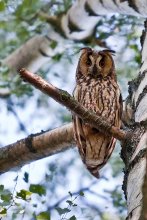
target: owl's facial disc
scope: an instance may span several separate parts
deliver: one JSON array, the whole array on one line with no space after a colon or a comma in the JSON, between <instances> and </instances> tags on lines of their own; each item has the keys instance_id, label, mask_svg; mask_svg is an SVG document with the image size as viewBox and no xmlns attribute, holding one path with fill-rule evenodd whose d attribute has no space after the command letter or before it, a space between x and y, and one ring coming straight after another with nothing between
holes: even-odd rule
<instances>
[{"instance_id":1,"label":"owl's facial disc","mask_svg":"<svg viewBox=\"0 0 147 220\"><path fill-rule=\"evenodd\" d=\"M100 55L94 54L92 55L90 55L87 60L87 62L86 62L89 68L89 74L93 76L95 78L100 77L98 76L102 76L102 71L104 67L105 63L105 57Z\"/></svg>"},{"instance_id":2,"label":"owl's facial disc","mask_svg":"<svg viewBox=\"0 0 147 220\"><path fill-rule=\"evenodd\" d=\"M97 62L95 61L97 61L97 57L96 54L92 53L92 51L89 51L89 53L87 53L86 63L88 76L89 75L90 75L94 77L95 78L99 75L98 66ZM101 55L99 58L98 56L98 59L100 59ZM98 62L99 64L99 61Z\"/></svg>"},{"instance_id":3,"label":"owl's facial disc","mask_svg":"<svg viewBox=\"0 0 147 220\"><path fill-rule=\"evenodd\" d=\"M107 77L111 72L111 68L112 70L113 63L112 59L109 54L99 54L99 55L96 62L98 67L98 72L101 72L99 73L103 76L101 77Z\"/></svg>"},{"instance_id":4,"label":"owl's facial disc","mask_svg":"<svg viewBox=\"0 0 147 220\"><path fill-rule=\"evenodd\" d=\"M108 50L104 51L98 51L100 52L90 49L92 48L82 48L82 52L79 63L80 71L83 76L88 76L88 75L92 77L93 78L105 78L112 73L112 69L114 68L114 65L112 57L109 51Z\"/></svg>"}]
</instances>

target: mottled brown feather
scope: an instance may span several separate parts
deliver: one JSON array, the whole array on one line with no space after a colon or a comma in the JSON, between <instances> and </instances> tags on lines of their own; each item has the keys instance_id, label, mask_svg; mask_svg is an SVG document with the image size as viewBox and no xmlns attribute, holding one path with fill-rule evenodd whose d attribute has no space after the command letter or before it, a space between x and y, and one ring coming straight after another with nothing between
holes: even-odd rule
<instances>
[{"instance_id":1,"label":"mottled brown feather","mask_svg":"<svg viewBox=\"0 0 147 220\"><path fill-rule=\"evenodd\" d=\"M74 91L74 95L75 99L81 103L86 108L93 111L97 114L102 116L110 123L115 126L120 127L121 123L121 117L122 101L119 87L116 80L115 70L114 66L114 62L110 52L106 51L99 51L101 52L94 51L89 48L84 48L79 61L77 69L76 78L76 87ZM76 116L73 116L74 128L75 139L82 159L87 168L95 177L99 177L98 171L105 165L107 161L110 157L115 146L116 139L112 137L104 134L86 124L80 119Z\"/></svg>"}]
</instances>

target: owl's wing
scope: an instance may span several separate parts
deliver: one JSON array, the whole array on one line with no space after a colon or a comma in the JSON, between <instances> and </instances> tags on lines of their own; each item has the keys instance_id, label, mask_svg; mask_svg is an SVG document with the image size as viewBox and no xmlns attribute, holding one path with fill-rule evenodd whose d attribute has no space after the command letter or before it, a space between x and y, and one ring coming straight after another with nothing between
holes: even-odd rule
<instances>
[{"instance_id":1,"label":"owl's wing","mask_svg":"<svg viewBox=\"0 0 147 220\"><path fill-rule=\"evenodd\" d=\"M99 175L98 171L105 165L107 161L110 157L115 147L116 139L110 136L108 136L98 131L97 129L93 128L86 124L79 118L77 116L73 116L74 127L74 131L75 139L77 143L80 155L81 155L83 161L87 168L91 173L93 175L98 178L100 176ZM120 127L121 122L120 117L122 109L122 103L119 90L116 90L117 94L117 104L118 108L112 110L116 112L115 113L114 125ZM74 96L77 101L81 102L80 97L81 99L81 91L79 86L77 86L74 92ZM95 104L95 110L99 110L98 102L96 106Z\"/></svg>"},{"instance_id":2,"label":"owl's wing","mask_svg":"<svg viewBox=\"0 0 147 220\"><path fill-rule=\"evenodd\" d=\"M99 173L98 172L99 168L98 165L102 163L103 159L103 149L105 152L105 146L102 147L103 143L102 143L105 138L101 138L101 135L97 129L91 127L83 122L82 119L79 118L75 115L73 115L74 133L75 138L78 148L80 154L83 162L91 173L93 175L98 178L99 177ZM82 90L81 92L81 87L77 85L74 91L74 96L77 101L81 102L81 96ZM108 144L107 142L106 145ZM99 156L98 154L99 151Z\"/></svg>"},{"instance_id":3,"label":"owl's wing","mask_svg":"<svg viewBox=\"0 0 147 220\"><path fill-rule=\"evenodd\" d=\"M77 143L79 151L83 161L84 162L85 155L86 151L86 139L83 128L83 124L82 119L78 118L77 116L73 115L72 118L73 118L74 132L75 139ZM78 101L80 101L80 96L81 88L77 85L74 90L73 93L74 98Z\"/></svg>"},{"instance_id":4,"label":"owl's wing","mask_svg":"<svg viewBox=\"0 0 147 220\"><path fill-rule=\"evenodd\" d=\"M75 139L77 143L79 151L83 161L84 163L84 160L86 152L86 139L83 128L83 123L81 119L76 116L73 116L74 128L74 133Z\"/></svg>"},{"instance_id":5,"label":"owl's wing","mask_svg":"<svg viewBox=\"0 0 147 220\"><path fill-rule=\"evenodd\" d=\"M122 112L123 110L123 102L121 93L119 88L118 87L117 85L116 94L117 92L116 98L117 96L117 107L118 107L115 111L115 118L114 125L118 127L119 129L121 125ZM116 139L113 137L112 137L107 147L106 146L106 151L103 163L102 163L100 168L99 166L99 169L103 167L107 162L111 155L115 147Z\"/></svg>"}]
</instances>

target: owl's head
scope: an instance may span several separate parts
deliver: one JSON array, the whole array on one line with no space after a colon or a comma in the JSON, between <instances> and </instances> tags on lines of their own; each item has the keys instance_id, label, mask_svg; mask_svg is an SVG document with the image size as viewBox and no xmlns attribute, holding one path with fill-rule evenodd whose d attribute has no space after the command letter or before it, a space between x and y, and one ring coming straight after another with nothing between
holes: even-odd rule
<instances>
[{"instance_id":1,"label":"owl's head","mask_svg":"<svg viewBox=\"0 0 147 220\"><path fill-rule=\"evenodd\" d=\"M109 50L96 51L91 49L87 47L82 49L82 53L79 60L77 71L77 78L84 76L85 77L89 76L93 78L105 78L108 76L112 76L110 77L115 78L115 69L114 62L112 56L113 53L115 53L115 51Z\"/></svg>"}]
</instances>

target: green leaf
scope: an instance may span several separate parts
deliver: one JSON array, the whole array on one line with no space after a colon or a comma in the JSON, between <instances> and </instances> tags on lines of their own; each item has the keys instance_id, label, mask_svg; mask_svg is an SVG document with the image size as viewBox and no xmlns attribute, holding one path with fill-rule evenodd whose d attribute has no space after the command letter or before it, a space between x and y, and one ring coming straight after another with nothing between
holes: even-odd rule
<instances>
[{"instance_id":1,"label":"green leaf","mask_svg":"<svg viewBox=\"0 0 147 220\"><path fill-rule=\"evenodd\" d=\"M58 53L52 57L53 60L57 62L57 61L61 61L59 60L61 59L63 54L62 53Z\"/></svg>"},{"instance_id":2,"label":"green leaf","mask_svg":"<svg viewBox=\"0 0 147 220\"><path fill-rule=\"evenodd\" d=\"M80 196L84 196L84 194L81 190L79 194Z\"/></svg>"},{"instance_id":3,"label":"green leaf","mask_svg":"<svg viewBox=\"0 0 147 220\"><path fill-rule=\"evenodd\" d=\"M50 220L50 213L48 212L41 212L40 214L36 216L36 219L39 220Z\"/></svg>"},{"instance_id":4,"label":"green leaf","mask_svg":"<svg viewBox=\"0 0 147 220\"><path fill-rule=\"evenodd\" d=\"M31 193L32 192L38 194L41 196L44 195L46 195L46 190L44 186L43 185L35 184L31 184L29 189Z\"/></svg>"},{"instance_id":5,"label":"green leaf","mask_svg":"<svg viewBox=\"0 0 147 220\"><path fill-rule=\"evenodd\" d=\"M29 7L30 6L30 2L32 1L28 0L24 0L23 3L23 7Z\"/></svg>"},{"instance_id":6,"label":"green leaf","mask_svg":"<svg viewBox=\"0 0 147 220\"><path fill-rule=\"evenodd\" d=\"M66 203L68 203L71 207L73 204L73 202L69 200L67 200Z\"/></svg>"},{"instance_id":7,"label":"green leaf","mask_svg":"<svg viewBox=\"0 0 147 220\"><path fill-rule=\"evenodd\" d=\"M76 220L77 219L74 214L73 216L68 219L71 220Z\"/></svg>"},{"instance_id":8,"label":"green leaf","mask_svg":"<svg viewBox=\"0 0 147 220\"><path fill-rule=\"evenodd\" d=\"M9 190L4 190L2 194L1 195L1 200L2 200L7 203L11 203L10 202L12 198L12 195Z\"/></svg>"},{"instance_id":9,"label":"green leaf","mask_svg":"<svg viewBox=\"0 0 147 220\"><path fill-rule=\"evenodd\" d=\"M23 199L23 200L27 200L31 198L29 197L33 194L32 193L23 189L19 192L17 192L17 196Z\"/></svg>"},{"instance_id":10,"label":"green leaf","mask_svg":"<svg viewBox=\"0 0 147 220\"><path fill-rule=\"evenodd\" d=\"M0 1L0 11L4 11L5 9L5 3L2 1Z\"/></svg>"},{"instance_id":11,"label":"green leaf","mask_svg":"<svg viewBox=\"0 0 147 220\"><path fill-rule=\"evenodd\" d=\"M0 195L1 193L4 189L4 185L0 185Z\"/></svg>"},{"instance_id":12,"label":"green leaf","mask_svg":"<svg viewBox=\"0 0 147 220\"><path fill-rule=\"evenodd\" d=\"M7 213L7 209L6 208L2 208L0 211L0 217L2 215L6 215Z\"/></svg>"},{"instance_id":13,"label":"green leaf","mask_svg":"<svg viewBox=\"0 0 147 220\"><path fill-rule=\"evenodd\" d=\"M72 197L72 193L70 191L68 192L71 197Z\"/></svg>"},{"instance_id":14,"label":"green leaf","mask_svg":"<svg viewBox=\"0 0 147 220\"><path fill-rule=\"evenodd\" d=\"M23 179L27 184L29 180L29 175L26 171L24 174L24 177Z\"/></svg>"},{"instance_id":15,"label":"green leaf","mask_svg":"<svg viewBox=\"0 0 147 220\"><path fill-rule=\"evenodd\" d=\"M63 209L59 207L56 208L56 209L60 216L61 215L62 215L66 213L69 213L71 210L67 208L63 208Z\"/></svg>"},{"instance_id":16,"label":"green leaf","mask_svg":"<svg viewBox=\"0 0 147 220\"><path fill-rule=\"evenodd\" d=\"M55 49L57 45L57 41L52 40L50 44L50 47L53 49Z\"/></svg>"}]
</instances>

